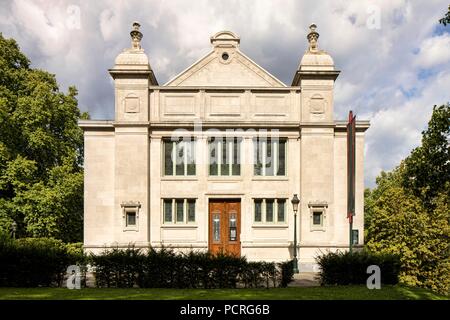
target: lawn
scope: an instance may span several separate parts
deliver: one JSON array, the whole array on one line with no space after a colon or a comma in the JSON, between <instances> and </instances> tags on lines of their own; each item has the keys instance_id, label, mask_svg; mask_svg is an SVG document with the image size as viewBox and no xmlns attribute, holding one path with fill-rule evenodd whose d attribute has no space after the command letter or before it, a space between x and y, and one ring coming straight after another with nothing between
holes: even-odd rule
<instances>
[{"instance_id":1,"label":"lawn","mask_svg":"<svg viewBox=\"0 0 450 320\"><path fill-rule=\"evenodd\" d=\"M71 290L64 288L0 288L0 300L12 299L63 300L180 300L186 299L193 300L220 300L224 299L231 300L293 300L340 300L344 299L355 300L418 300L449 300L449 298L424 289L399 286L385 286L378 290L370 290L363 286L337 286L335 287L301 287L258 289L211 289L207 290L201 289L140 289L136 288L128 289L104 288L85 288L78 290Z\"/></svg>"}]
</instances>

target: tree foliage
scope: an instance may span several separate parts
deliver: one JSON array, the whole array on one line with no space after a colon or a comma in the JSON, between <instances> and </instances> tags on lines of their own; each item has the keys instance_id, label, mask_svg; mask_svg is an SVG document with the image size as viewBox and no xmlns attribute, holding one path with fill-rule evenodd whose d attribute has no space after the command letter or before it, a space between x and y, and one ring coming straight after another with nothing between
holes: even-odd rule
<instances>
[{"instance_id":1,"label":"tree foliage","mask_svg":"<svg viewBox=\"0 0 450 320\"><path fill-rule=\"evenodd\" d=\"M449 4L448 11L443 18L439 20L439 23L443 24L445 26L448 24L450 24L450 6Z\"/></svg>"},{"instance_id":2,"label":"tree foliage","mask_svg":"<svg viewBox=\"0 0 450 320\"><path fill-rule=\"evenodd\" d=\"M78 109L76 96L78 91L71 86L66 94L60 91L54 75L42 70L31 68L29 60L20 50L14 39L6 39L0 32L0 215L0 229L9 232L13 221L18 225L17 236L53 237L68 241L80 241L82 228L83 178L82 162L83 158L83 134L77 123L80 118L87 118L87 114L82 114Z\"/></svg>"},{"instance_id":3,"label":"tree foliage","mask_svg":"<svg viewBox=\"0 0 450 320\"><path fill-rule=\"evenodd\" d=\"M434 105L432 116L426 131L422 132L422 143L420 147L415 148L405 160L405 171L402 177L402 183L405 188L412 191L415 195L419 197L429 206L433 204L433 199L441 192L450 192L447 184L450 183L450 105L446 104L438 107Z\"/></svg>"},{"instance_id":4,"label":"tree foliage","mask_svg":"<svg viewBox=\"0 0 450 320\"><path fill-rule=\"evenodd\" d=\"M368 218L365 223L367 230L367 248L374 252L400 255L401 264L400 281L406 284L425 287L445 293L450 291L450 190L449 167L450 160L448 151L449 143L449 104L435 108L427 130L423 132L422 145L417 148L395 169L391 172L382 172L376 181L377 187L365 193L365 208Z\"/></svg>"}]
</instances>

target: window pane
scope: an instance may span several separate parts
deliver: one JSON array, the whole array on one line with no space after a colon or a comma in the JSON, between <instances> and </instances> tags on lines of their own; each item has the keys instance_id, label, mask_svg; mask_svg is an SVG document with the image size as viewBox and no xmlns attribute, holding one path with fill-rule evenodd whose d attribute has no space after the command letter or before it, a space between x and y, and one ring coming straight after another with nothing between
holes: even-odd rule
<instances>
[{"instance_id":1,"label":"window pane","mask_svg":"<svg viewBox=\"0 0 450 320\"><path fill-rule=\"evenodd\" d=\"M322 212L314 212L313 215L313 224L317 226L323 225L322 224Z\"/></svg>"},{"instance_id":2,"label":"window pane","mask_svg":"<svg viewBox=\"0 0 450 320\"><path fill-rule=\"evenodd\" d=\"M176 202L176 222L183 222L184 220L184 200L182 199L177 199Z\"/></svg>"},{"instance_id":3,"label":"window pane","mask_svg":"<svg viewBox=\"0 0 450 320\"><path fill-rule=\"evenodd\" d=\"M266 202L266 222L273 222L274 212L274 200L272 199L267 199Z\"/></svg>"},{"instance_id":4,"label":"window pane","mask_svg":"<svg viewBox=\"0 0 450 320\"><path fill-rule=\"evenodd\" d=\"M229 155L230 149L230 143L229 139L223 138L222 141L222 147L221 166L221 175L229 175L229 159L230 153Z\"/></svg>"},{"instance_id":5,"label":"window pane","mask_svg":"<svg viewBox=\"0 0 450 320\"><path fill-rule=\"evenodd\" d=\"M254 158L254 175L258 176L262 175L262 159L261 155L262 151L262 145L259 139L255 139L253 140Z\"/></svg>"},{"instance_id":6,"label":"window pane","mask_svg":"<svg viewBox=\"0 0 450 320\"><path fill-rule=\"evenodd\" d=\"M129 226L135 226L136 224L136 212L127 212L126 217L126 225Z\"/></svg>"},{"instance_id":7,"label":"window pane","mask_svg":"<svg viewBox=\"0 0 450 320\"><path fill-rule=\"evenodd\" d=\"M176 164L176 175L183 175L185 174L184 170L185 144L184 145L183 141L177 141L176 144L176 158L175 156Z\"/></svg>"},{"instance_id":8,"label":"window pane","mask_svg":"<svg viewBox=\"0 0 450 320\"><path fill-rule=\"evenodd\" d=\"M219 214L214 214L213 219L213 240L218 242L219 240L220 242L220 218Z\"/></svg>"},{"instance_id":9,"label":"window pane","mask_svg":"<svg viewBox=\"0 0 450 320\"><path fill-rule=\"evenodd\" d=\"M218 153L217 146L217 142L215 139L211 139L209 143L209 174L213 176L219 175L218 174L218 158L217 160Z\"/></svg>"},{"instance_id":10,"label":"window pane","mask_svg":"<svg viewBox=\"0 0 450 320\"><path fill-rule=\"evenodd\" d=\"M195 155L195 141L193 140L188 142L187 143L187 175L194 175L196 174Z\"/></svg>"},{"instance_id":11,"label":"window pane","mask_svg":"<svg viewBox=\"0 0 450 320\"><path fill-rule=\"evenodd\" d=\"M164 222L168 223L172 222L172 201L171 199L167 199L165 200L164 201Z\"/></svg>"},{"instance_id":12,"label":"window pane","mask_svg":"<svg viewBox=\"0 0 450 320\"><path fill-rule=\"evenodd\" d=\"M229 241L236 241L237 239L237 224L236 213L231 213L229 217Z\"/></svg>"},{"instance_id":13,"label":"window pane","mask_svg":"<svg viewBox=\"0 0 450 320\"><path fill-rule=\"evenodd\" d=\"M284 199L278 199L277 204L278 202L277 213L277 221L280 222L285 222L285 206L286 200Z\"/></svg>"},{"instance_id":14,"label":"window pane","mask_svg":"<svg viewBox=\"0 0 450 320\"><path fill-rule=\"evenodd\" d=\"M262 216L262 200L256 200L254 201L255 209L255 216L254 218L255 222L261 222Z\"/></svg>"},{"instance_id":15,"label":"window pane","mask_svg":"<svg viewBox=\"0 0 450 320\"><path fill-rule=\"evenodd\" d=\"M195 222L195 200L188 200L188 222Z\"/></svg>"},{"instance_id":16,"label":"window pane","mask_svg":"<svg viewBox=\"0 0 450 320\"><path fill-rule=\"evenodd\" d=\"M268 138L266 145L266 156L265 163L266 163L265 167L266 167L265 171L265 175L268 176L272 176L274 175L273 160L273 142L269 139Z\"/></svg>"},{"instance_id":17,"label":"window pane","mask_svg":"<svg viewBox=\"0 0 450 320\"><path fill-rule=\"evenodd\" d=\"M164 163L165 167L164 172L165 175L173 175L173 168L172 153L173 145L172 141L164 141Z\"/></svg>"},{"instance_id":18,"label":"window pane","mask_svg":"<svg viewBox=\"0 0 450 320\"><path fill-rule=\"evenodd\" d=\"M285 175L286 161L286 142L285 140L281 140L279 141L278 158L278 168L277 175Z\"/></svg>"},{"instance_id":19,"label":"window pane","mask_svg":"<svg viewBox=\"0 0 450 320\"><path fill-rule=\"evenodd\" d=\"M240 156L241 140L236 138L234 139L233 148L233 158L232 171L232 175L240 175Z\"/></svg>"}]
</instances>

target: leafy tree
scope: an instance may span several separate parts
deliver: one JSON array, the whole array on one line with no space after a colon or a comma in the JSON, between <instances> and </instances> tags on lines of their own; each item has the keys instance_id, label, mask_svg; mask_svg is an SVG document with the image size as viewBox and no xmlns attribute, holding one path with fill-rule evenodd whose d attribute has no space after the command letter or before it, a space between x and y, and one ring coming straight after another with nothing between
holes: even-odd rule
<instances>
[{"instance_id":1,"label":"leafy tree","mask_svg":"<svg viewBox=\"0 0 450 320\"><path fill-rule=\"evenodd\" d=\"M448 24L450 24L450 6L449 4L448 11L445 16L441 19L440 18L439 23L443 24L445 26Z\"/></svg>"},{"instance_id":2,"label":"leafy tree","mask_svg":"<svg viewBox=\"0 0 450 320\"><path fill-rule=\"evenodd\" d=\"M17 236L53 237L68 241L80 241L82 233L83 173L83 134L77 124L78 120L88 118L87 114L79 111L76 98L77 92L74 87L70 87L67 94L60 92L54 75L38 69L31 68L29 60L20 50L14 39L5 39L0 32L0 207L0 229L9 232L13 221L18 225Z\"/></svg>"},{"instance_id":3,"label":"leafy tree","mask_svg":"<svg viewBox=\"0 0 450 320\"><path fill-rule=\"evenodd\" d=\"M450 104L438 106L434 106L432 116L428 124L427 130L422 132L422 143L420 147L415 148L405 160L405 169L402 180L402 184L406 189L410 190L424 201L427 206L432 206L434 198L441 192L450 192L447 184L450 183Z\"/></svg>"},{"instance_id":4,"label":"leafy tree","mask_svg":"<svg viewBox=\"0 0 450 320\"><path fill-rule=\"evenodd\" d=\"M427 129L422 134L422 144L411 153L397 168L390 172L382 172L376 181L376 188L365 191L366 237L367 248L374 252L399 254L402 266L400 281L406 284L427 287L445 293L449 293L450 287L450 175L449 141L450 119L449 104L438 107L434 107L432 116Z\"/></svg>"},{"instance_id":5,"label":"leafy tree","mask_svg":"<svg viewBox=\"0 0 450 320\"><path fill-rule=\"evenodd\" d=\"M371 203L370 210L372 217L367 234L366 244L368 249L373 252L393 254L399 254L401 261L401 270L399 278L402 283L409 285L427 287L447 294L450 288L450 258L449 254L450 246L450 227L448 219L449 206L448 197L443 193L436 198L436 209L430 213L424 206L422 201L401 186L400 181L404 169L402 165L391 173L382 175L377 181L378 186L370 193Z\"/></svg>"}]
</instances>

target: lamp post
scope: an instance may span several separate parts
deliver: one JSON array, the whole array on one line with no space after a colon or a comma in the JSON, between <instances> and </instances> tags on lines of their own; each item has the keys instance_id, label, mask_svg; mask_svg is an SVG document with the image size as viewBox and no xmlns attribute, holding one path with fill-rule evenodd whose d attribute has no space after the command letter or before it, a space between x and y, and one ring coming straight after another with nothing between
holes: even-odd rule
<instances>
[{"instance_id":1,"label":"lamp post","mask_svg":"<svg viewBox=\"0 0 450 320\"><path fill-rule=\"evenodd\" d=\"M300 201L296 194L295 193L291 201L293 207L294 215L294 239L293 266L293 272L295 273L299 273L297 255L297 230L296 232L297 226L296 218L297 216L298 206Z\"/></svg>"},{"instance_id":2,"label":"lamp post","mask_svg":"<svg viewBox=\"0 0 450 320\"><path fill-rule=\"evenodd\" d=\"M15 235L17 228L17 224L14 220L11 225L13 239L15 239Z\"/></svg>"}]
</instances>

